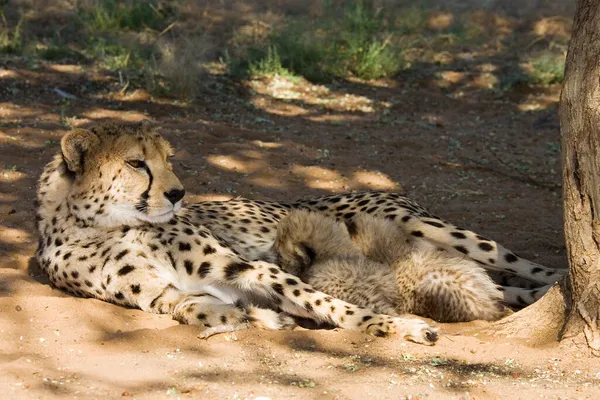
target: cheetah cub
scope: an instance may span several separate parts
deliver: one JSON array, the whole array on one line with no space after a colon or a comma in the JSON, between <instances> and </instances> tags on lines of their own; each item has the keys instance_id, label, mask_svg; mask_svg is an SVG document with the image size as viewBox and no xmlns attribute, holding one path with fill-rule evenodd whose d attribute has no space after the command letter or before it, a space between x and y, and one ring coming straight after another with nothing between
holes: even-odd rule
<instances>
[{"instance_id":1,"label":"cheetah cub","mask_svg":"<svg viewBox=\"0 0 600 400\"><path fill-rule=\"evenodd\" d=\"M386 220L376 219L368 215L359 215L345 223L316 213L303 210L296 210L280 221L275 242L271 251L283 269L298 276L318 290L352 303L384 314L395 315L409 313L431 318L440 322L465 322L479 319L486 320L497 320L505 314L501 292L482 268L469 259L450 255L423 241L416 241L402 232L398 227Z\"/></svg>"}]
</instances>

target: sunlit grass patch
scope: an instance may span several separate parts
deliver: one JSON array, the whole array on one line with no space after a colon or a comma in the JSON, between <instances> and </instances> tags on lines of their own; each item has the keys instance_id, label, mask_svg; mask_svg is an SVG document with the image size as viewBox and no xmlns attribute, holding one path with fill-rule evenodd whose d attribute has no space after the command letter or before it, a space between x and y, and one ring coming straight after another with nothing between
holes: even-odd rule
<instances>
[{"instance_id":1,"label":"sunlit grass patch","mask_svg":"<svg viewBox=\"0 0 600 400\"><path fill-rule=\"evenodd\" d=\"M528 82L537 85L548 85L562 82L564 76L565 58L565 54L557 54L548 52L544 52L531 58L531 59L522 66Z\"/></svg>"},{"instance_id":2,"label":"sunlit grass patch","mask_svg":"<svg viewBox=\"0 0 600 400\"><path fill-rule=\"evenodd\" d=\"M280 76L289 79L290 81L297 82L299 81L299 77L290 72L287 68L283 67L279 53L275 46L269 46L266 53L267 54L255 61L249 61L248 70L251 76L256 77L267 77Z\"/></svg>"},{"instance_id":3,"label":"sunlit grass patch","mask_svg":"<svg viewBox=\"0 0 600 400\"><path fill-rule=\"evenodd\" d=\"M562 51L557 51L545 50L540 52L524 56L524 61L518 65L509 66L500 77L500 83L497 88L500 91L509 91L518 86L546 86L555 84L559 84L563 81L564 77L565 58L566 54Z\"/></svg>"},{"instance_id":4,"label":"sunlit grass patch","mask_svg":"<svg viewBox=\"0 0 600 400\"><path fill-rule=\"evenodd\" d=\"M91 36L86 51L86 52L100 67L116 71L142 67L143 61L139 49L135 47L127 48L123 43L118 40L108 38Z\"/></svg>"},{"instance_id":5,"label":"sunlit grass patch","mask_svg":"<svg viewBox=\"0 0 600 400\"><path fill-rule=\"evenodd\" d=\"M23 19L20 19L18 23L14 27L10 27L3 17L0 28L0 53L9 54L17 54L21 52L23 48L23 41L21 29L23 23ZM2 10L0 7L0 16L4 17L3 16Z\"/></svg>"}]
</instances>

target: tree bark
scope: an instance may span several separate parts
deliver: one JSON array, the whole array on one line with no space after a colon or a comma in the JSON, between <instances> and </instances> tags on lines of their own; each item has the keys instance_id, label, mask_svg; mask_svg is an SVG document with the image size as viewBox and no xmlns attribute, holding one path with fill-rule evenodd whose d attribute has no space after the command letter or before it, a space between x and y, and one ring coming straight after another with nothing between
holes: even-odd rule
<instances>
[{"instance_id":1,"label":"tree bark","mask_svg":"<svg viewBox=\"0 0 600 400\"><path fill-rule=\"evenodd\" d=\"M566 62L564 83L560 103L561 140L563 161L564 228L569 265L571 306L568 311L566 323L561 336L567 338L583 334L590 349L600 355L600 0L579 0Z\"/></svg>"},{"instance_id":2,"label":"tree bark","mask_svg":"<svg viewBox=\"0 0 600 400\"><path fill-rule=\"evenodd\" d=\"M577 343L584 343L593 354L600 356L600 0L578 0L572 35L566 59L565 76L560 102L560 116L563 169L564 221L565 236L569 265L569 276L545 295L539 302L499 322L494 326L495 332L523 338L529 338L536 342L545 341L552 337L559 340L571 338Z\"/></svg>"}]
</instances>

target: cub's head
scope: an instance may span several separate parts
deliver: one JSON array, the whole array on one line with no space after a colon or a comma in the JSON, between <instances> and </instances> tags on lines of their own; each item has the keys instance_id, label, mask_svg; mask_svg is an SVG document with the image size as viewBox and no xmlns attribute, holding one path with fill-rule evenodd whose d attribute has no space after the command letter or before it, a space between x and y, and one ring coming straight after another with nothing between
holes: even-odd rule
<instances>
[{"instance_id":1,"label":"cub's head","mask_svg":"<svg viewBox=\"0 0 600 400\"><path fill-rule=\"evenodd\" d=\"M61 142L61 150L65 175L70 177L71 183L66 194L68 207L75 216L89 224L107 227L115 227L123 225L134 225L141 222L160 223L168 221L180 208L185 192L168 159L172 154L172 149L168 142L159 135L148 121L134 124L108 124L100 125L89 130L75 129L65 135Z\"/></svg>"}]
</instances>

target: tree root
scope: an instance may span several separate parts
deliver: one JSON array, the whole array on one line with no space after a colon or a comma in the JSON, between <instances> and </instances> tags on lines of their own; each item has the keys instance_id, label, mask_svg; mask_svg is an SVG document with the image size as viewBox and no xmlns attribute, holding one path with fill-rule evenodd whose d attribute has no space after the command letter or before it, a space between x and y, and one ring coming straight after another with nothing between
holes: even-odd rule
<instances>
[{"instance_id":1,"label":"tree root","mask_svg":"<svg viewBox=\"0 0 600 400\"><path fill-rule=\"evenodd\" d=\"M567 308L566 293L569 293L565 289L564 284L557 283L538 301L532 305L514 314L508 316L494 323L482 332L496 336L501 335L511 338L521 339L526 340L530 343L536 345L557 344L560 339L562 330L565 324L567 313Z\"/></svg>"}]
</instances>

